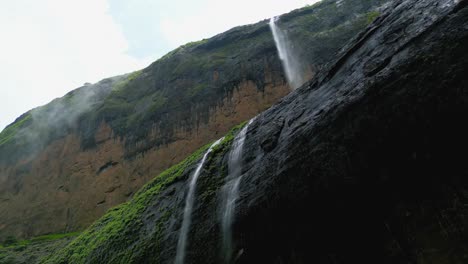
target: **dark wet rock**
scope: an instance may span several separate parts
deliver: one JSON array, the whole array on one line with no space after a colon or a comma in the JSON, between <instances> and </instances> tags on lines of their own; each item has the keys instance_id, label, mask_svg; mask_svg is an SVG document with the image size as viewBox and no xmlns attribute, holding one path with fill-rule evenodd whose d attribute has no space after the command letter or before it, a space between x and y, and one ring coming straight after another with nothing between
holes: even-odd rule
<instances>
[{"instance_id":1,"label":"dark wet rock","mask_svg":"<svg viewBox=\"0 0 468 264\"><path fill-rule=\"evenodd\" d=\"M266 137L262 140L260 145L262 149L266 152L270 152L278 143L278 140L284 125L284 118L279 118L281 119L276 120L269 124L265 124L262 128L263 129L269 131L269 132Z\"/></svg>"},{"instance_id":2,"label":"dark wet rock","mask_svg":"<svg viewBox=\"0 0 468 264\"><path fill-rule=\"evenodd\" d=\"M236 224L237 249L244 252L237 263L464 263L468 260L466 218L468 214L465 204L468 187L468 167L463 154L468 147L468 127L463 120L468 112L468 77L465 73L468 69L468 10L466 2L422 0L418 1L394 1L389 13L383 15L350 44L330 70L319 75L316 80L303 87L263 114L253 123L244 148L247 153L255 153L264 140L277 135L275 130L263 129L281 119L292 120L281 130L276 147L248 162L241 187L240 215Z\"/></svg>"}]
</instances>

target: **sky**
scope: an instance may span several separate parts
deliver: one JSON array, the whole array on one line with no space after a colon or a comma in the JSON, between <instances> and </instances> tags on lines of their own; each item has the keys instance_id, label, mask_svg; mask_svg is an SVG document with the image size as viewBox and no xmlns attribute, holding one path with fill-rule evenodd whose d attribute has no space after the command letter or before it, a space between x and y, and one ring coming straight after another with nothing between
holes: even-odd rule
<instances>
[{"instance_id":1,"label":"sky","mask_svg":"<svg viewBox=\"0 0 468 264\"><path fill-rule=\"evenodd\" d=\"M13 1L1 0L0 18L0 131L23 113L33 108L47 103L88 82L93 83L105 78L142 69L168 52L188 42L208 38L236 26L253 23L311 4L318 0L174 0L170 1L152 0L17 0Z\"/></svg>"}]
</instances>

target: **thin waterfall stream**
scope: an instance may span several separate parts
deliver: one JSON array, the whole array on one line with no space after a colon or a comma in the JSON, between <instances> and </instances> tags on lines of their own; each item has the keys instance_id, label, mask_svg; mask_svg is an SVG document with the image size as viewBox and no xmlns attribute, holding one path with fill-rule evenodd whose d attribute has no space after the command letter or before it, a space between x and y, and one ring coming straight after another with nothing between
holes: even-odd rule
<instances>
[{"instance_id":1,"label":"thin waterfall stream","mask_svg":"<svg viewBox=\"0 0 468 264\"><path fill-rule=\"evenodd\" d=\"M228 173L227 181L223 188L223 209L221 222L222 226L223 248L225 263L231 263L233 250L232 241L232 225L235 214L235 210L236 202L239 196L239 187L242 177L241 175L242 171L242 153L248 127L253 122L254 118L253 117L242 129L234 139L228 160Z\"/></svg>"},{"instance_id":2,"label":"thin waterfall stream","mask_svg":"<svg viewBox=\"0 0 468 264\"><path fill-rule=\"evenodd\" d=\"M177 251L175 260L174 264L183 264L185 259L186 250L187 244L188 233L190 229L192 212L194 203L196 184L207 157L214 147L220 143L224 139L222 138L214 142L205 153L191 177L189 185L189 190L185 201L185 205L182 225L179 236L177 247Z\"/></svg>"},{"instance_id":3,"label":"thin waterfall stream","mask_svg":"<svg viewBox=\"0 0 468 264\"><path fill-rule=\"evenodd\" d=\"M296 89L305 83L305 80L299 56L295 53L294 46L285 31L279 28L276 23L280 17L272 17L270 20L269 25L272 32L276 47L286 75L287 80L292 89Z\"/></svg>"}]
</instances>

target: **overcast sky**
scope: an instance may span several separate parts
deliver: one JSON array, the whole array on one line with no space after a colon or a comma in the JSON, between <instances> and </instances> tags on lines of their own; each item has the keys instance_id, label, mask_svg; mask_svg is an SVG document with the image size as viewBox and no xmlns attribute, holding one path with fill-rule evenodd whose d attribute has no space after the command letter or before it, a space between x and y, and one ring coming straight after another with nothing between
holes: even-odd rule
<instances>
[{"instance_id":1,"label":"overcast sky","mask_svg":"<svg viewBox=\"0 0 468 264\"><path fill-rule=\"evenodd\" d=\"M61 96L87 82L94 83L104 78L141 69L171 50L187 42L203 39L225 31L235 26L252 23L316 2L316 0L188 0L59 0L17 0L11 1L1 0L0 17L0 130L26 111L49 102L53 99Z\"/></svg>"}]
</instances>

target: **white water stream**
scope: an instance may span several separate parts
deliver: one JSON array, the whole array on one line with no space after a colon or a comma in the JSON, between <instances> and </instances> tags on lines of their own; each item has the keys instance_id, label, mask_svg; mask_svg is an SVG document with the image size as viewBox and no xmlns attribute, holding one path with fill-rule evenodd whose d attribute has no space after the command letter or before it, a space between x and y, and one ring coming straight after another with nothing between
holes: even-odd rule
<instances>
[{"instance_id":1,"label":"white water stream","mask_svg":"<svg viewBox=\"0 0 468 264\"><path fill-rule=\"evenodd\" d=\"M242 168L242 153L248 127L252 123L254 119L251 119L238 134L233 141L228 161L228 168L229 174L227 178L227 181L223 188L223 203L224 209L222 214L221 225L222 223L223 250L225 263L231 263L232 259L232 253L233 249L232 242L232 225L235 214L235 210L236 202L239 196L239 187L242 177L241 178Z\"/></svg>"},{"instance_id":2,"label":"white water stream","mask_svg":"<svg viewBox=\"0 0 468 264\"><path fill-rule=\"evenodd\" d=\"M179 236L177 247L177 251L175 260L175 264L184 264L185 257L187 244L188 233L190 229L192 212L194 203L196 184L208 155L216 145L218 145L223 139L223 137L212 144L206 152L203 157L201 161L199 162L195 171L192 175L190 181L189 186L189 190L186 199L182 225Z\"/></svg>"},{"instance_id":3,"label":"white water stream","mask_svg":"<svg viewBox=\"0 0 468 264\"><path fill-rule=\"evenodd\" d=\"M279 28L276 23L279 17L272 17L270 21L269 25L272 32L273 36L278 52L280 58L286 75L287 80L291 88L295 89L299 87L304 84L306 80L304 78L300 61L300 59L294 52L294 47L291 42L286 33L286 32Z\"/></svg>"}]
</instances>

